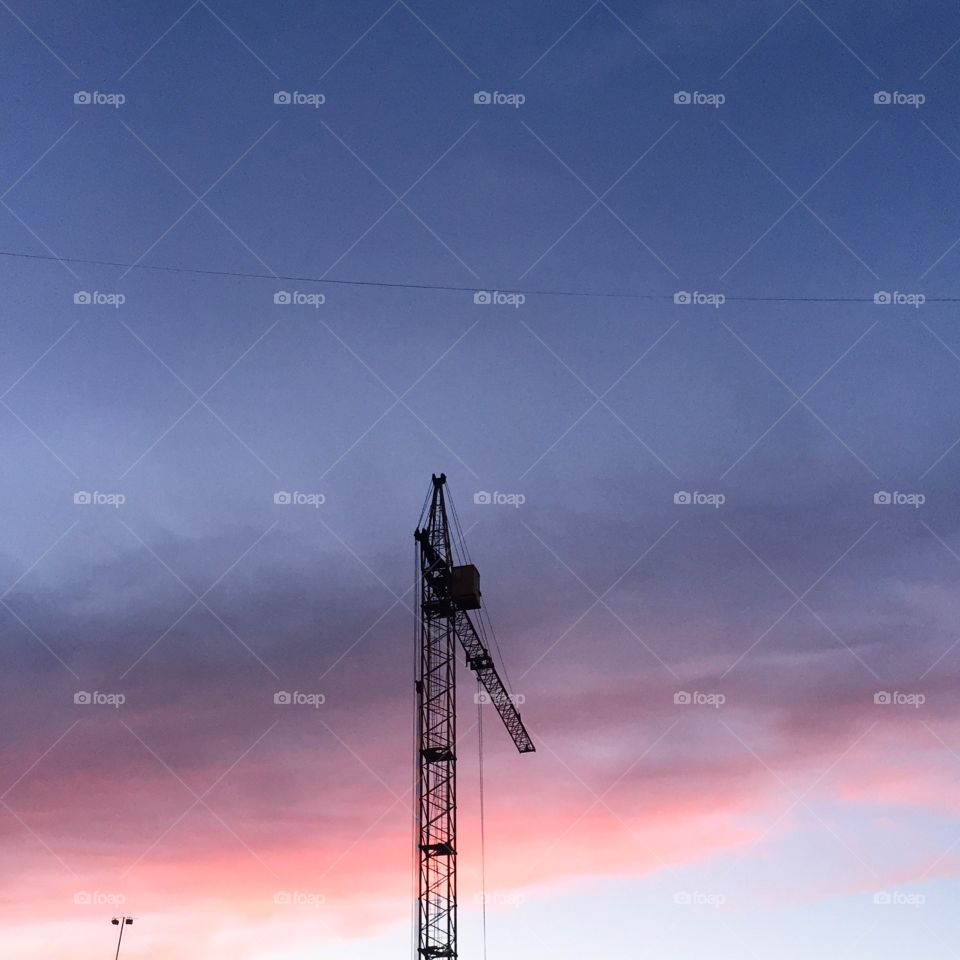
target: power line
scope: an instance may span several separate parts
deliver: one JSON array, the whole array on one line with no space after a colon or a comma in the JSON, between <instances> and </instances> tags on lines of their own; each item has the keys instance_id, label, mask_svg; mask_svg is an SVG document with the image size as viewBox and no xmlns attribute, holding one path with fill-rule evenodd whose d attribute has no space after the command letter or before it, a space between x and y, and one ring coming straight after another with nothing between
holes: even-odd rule
<instances>
[{"instance_id":1,"label":"power line","mask_svg":"<svg viewBox=\"0 0 960 960\"><path fill-rule=\"evenodd\" d=\"M473 294L484 288L452 285L389 281L363 280L235 271L139 263L131 263L93 258L61 257L15 251L0 250L0 257L15 258L51 262L164 272L245 279L283 281L363 287L467 293ZM661 294L630 292L558 290L554 289L525 289L502 287L496 289L498 293L576 298L660 301L674 301L674 292ZM873 295L858 297L825 296L821 297L793 296L740 296L723 294L725 302L790 303L794 302L815 303L874 303ZM944 297L924 297L925 303L959 303L960 296Z\"/></svg>"}]
</instances>

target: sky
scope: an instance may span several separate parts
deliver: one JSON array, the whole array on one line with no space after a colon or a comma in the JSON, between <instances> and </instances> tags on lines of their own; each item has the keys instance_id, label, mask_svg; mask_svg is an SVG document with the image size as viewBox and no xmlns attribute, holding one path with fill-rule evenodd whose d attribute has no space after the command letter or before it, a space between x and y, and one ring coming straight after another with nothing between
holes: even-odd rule
<instances>
[{"instance_id":1,"label":"sky","mask_svg":"<svg viewBox=\"0 0 960 960\"><path fill-rule=\"evenodd\" d=\"M482 897L491 958L869 958L953 956L960 871L960 512L955 476L960 465L960 227L951 202L960 183L960 9L935 2L590 2L444 4L434 0L124 3L0 0L0 330L0 752L0 924L10 960L97 960L117 948L112 916L129 915L121 956L145 959L269 960L386 959L411 952L415 524L432 474L445 471L498 638L504 670L538 750L521 757L460 669L460 955L482 955ZM478 722L484 722L485 870L480 855Z\"/></svg>"}]
</instances>

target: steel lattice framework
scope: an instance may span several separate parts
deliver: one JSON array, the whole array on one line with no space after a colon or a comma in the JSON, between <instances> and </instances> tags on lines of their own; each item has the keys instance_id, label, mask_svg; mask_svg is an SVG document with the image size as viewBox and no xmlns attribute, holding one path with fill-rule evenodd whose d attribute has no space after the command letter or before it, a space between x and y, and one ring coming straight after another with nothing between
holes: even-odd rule
<instances>
[{"instance_id":1,"label":"steel lattice framework","mask_svg":"<svg viewBox=\"0 0 960 960\"><path fill-rule=\"evenodd\" d=\"M418 955L422 958L457 958L456 803L456 636L467 656L467 665L476 673L520 752L532 752L535 748L515 706L497 671L490 653L466 611L480 607L477 571L472 565L454 566L444 492L446 477L433 475L429 510L414 537L419 546L419 607L417 701L418 742L417 747ZM463 587L472 580L474 588Z\"/></svg>"}]
</instances>

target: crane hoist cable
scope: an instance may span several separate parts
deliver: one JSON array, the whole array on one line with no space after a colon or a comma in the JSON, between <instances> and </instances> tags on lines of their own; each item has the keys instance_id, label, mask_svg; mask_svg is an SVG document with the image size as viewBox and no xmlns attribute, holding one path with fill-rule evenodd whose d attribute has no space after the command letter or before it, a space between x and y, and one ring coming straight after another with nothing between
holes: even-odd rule
<instances>
[{"instance_id":1,"label":"crane hoist cable","mask_svg":"<svg viewBox=\"0 0 960 960\"><path fill-rule=\"evenodd\" d=\"M505 684L508 692L513 693L512 684L493 624L486 607L481 607L477 620L476 627L485 644L489 647L488 637L492 639L493 645L497 652L498 658L503 667ZM468 549L460 520L453 498L448 489L447 494L447 502L449 506L455 533L464 562L469 563L473 562Z\"/></svg>"},{"instance_id":2,"label":"crane hoist cable","mask_svg":"<svg viewBox=\"0 0 960 960\"><path fill-rule=\"evenodd\" d=\"M446 496L453 522L458 553L463 562L468 563L472 562L454 501L448 489Z\"/></svg>"},{"instance_id":3,"label":"crane hoist cable","mask_svg":"<svg viewBox=\"0 0 960 960\"><path fill-rule=\"evenodd\" d=\"M479 785L480 843L481 883L482 937L482 953L484 960L487 958L487 901L485 857L485 815L484 792L484 753L483 730L483 698L479 695L482 690L482 685L478 677L477 687L478 695L476 696L477 706Z\"/></svg>"}]
</instances>

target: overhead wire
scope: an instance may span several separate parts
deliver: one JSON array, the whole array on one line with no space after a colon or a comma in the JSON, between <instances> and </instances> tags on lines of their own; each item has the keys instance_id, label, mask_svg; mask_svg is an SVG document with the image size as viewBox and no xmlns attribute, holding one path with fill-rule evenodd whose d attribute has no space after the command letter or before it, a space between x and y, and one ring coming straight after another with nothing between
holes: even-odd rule
<instances>
[{"instance_id":1,"label":"overhead wire","mask_svg":"<svg viewBox=\"0 0 960 960\"><path fill-rule=\"evenodd\" d=\"M391 281L334 278L289 274L251 272L118 261L98 258L66 257L9 250L0 250L0 257L62 263L164 272L244 279L282 281L375 288L467 293L476 294L480 288L472 286ZM497 292L521 294L528 296L546 296L576 298L657 301L673 301L675 293L645 293L626 291L600 291L512 288L507 286L496 288ZM743 296L723 294L725 302L790 303L874 303L874 294L859 297L839 296ZM960 303L960 296L925 297L925 303Z\"/></svg>"}]
</instances>

